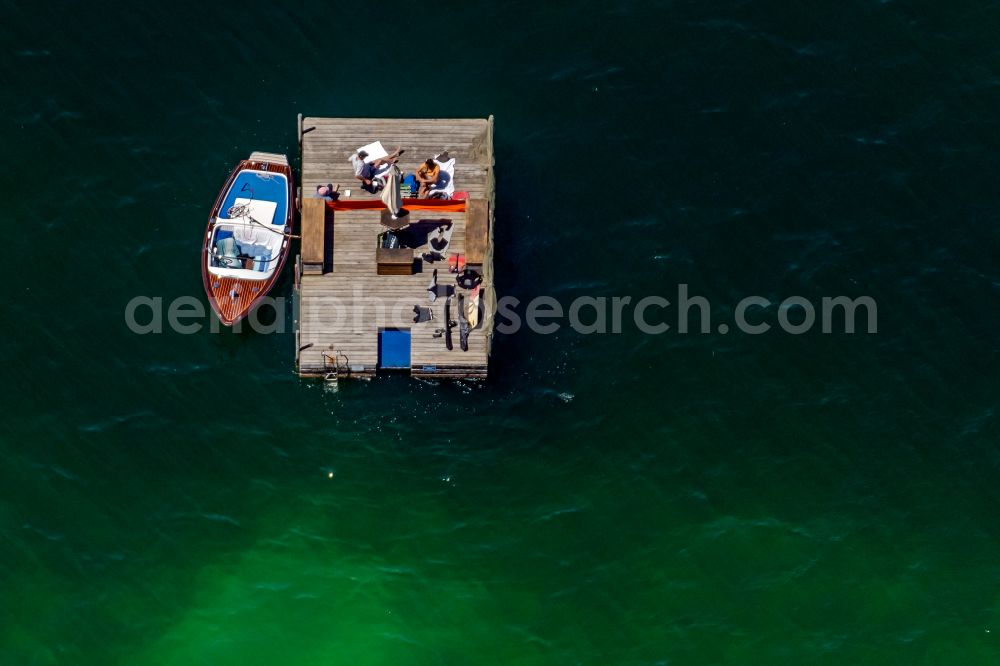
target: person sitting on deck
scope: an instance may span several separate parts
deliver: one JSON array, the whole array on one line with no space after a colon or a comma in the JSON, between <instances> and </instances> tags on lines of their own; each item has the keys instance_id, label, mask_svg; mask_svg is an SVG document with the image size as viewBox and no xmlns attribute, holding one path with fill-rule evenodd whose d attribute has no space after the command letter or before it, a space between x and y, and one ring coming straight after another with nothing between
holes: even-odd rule
<instances>
[{"instance_id":1,"label":"person sitting on deck","mask_svg":"<svg viewBox=\"0 0 1000 666\"><path fill-rule=\"evenodd\" d=\"M440 168L434 159L427 159L417 170L415 176L419 186L418 198L427 198L431 187L436 184L440 174Z\"/></svg>"},{"instance_id":2,"label":"person sitting on deck","mask_svg":"<svg viewBox=\"0 0 1000 666\"><path fill-rule=\"evenodd\" d=\"M398 161L400 155L405 151L397 147L397 149L385 157L372 160L370 163L365 161L368 155L366 151L361 151L351 156L350 160L354 169L355 178L361 181L361 188L370 193L375 194L385 185L384 177L388 172L390 166Z\"/></svg>"}]
</instances>

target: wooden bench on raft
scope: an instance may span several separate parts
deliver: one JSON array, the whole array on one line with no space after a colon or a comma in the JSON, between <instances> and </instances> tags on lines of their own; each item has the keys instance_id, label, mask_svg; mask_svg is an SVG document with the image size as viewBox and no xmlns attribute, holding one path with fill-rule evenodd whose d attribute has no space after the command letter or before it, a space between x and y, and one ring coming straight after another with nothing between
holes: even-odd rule
<instances>
[{"instance_id":1,"label":"wooden bench on raft","mask_svg":"<svg viewBox=\"0 0 1000 666\"><path fill-rule=\"evenodd\" d=\"M482 267L485 262L488 243L489 230L488 203L485 199L474 199L467 202L466 215L465 243L466 247L466 265L482 272Z\"/></svg>"},{"instance_id":2,"label":"wooden bench on raft","mask_svg":"<svg viewBox=\"0 0 1000 666\"><path fill-rule=\"evenodd\" d=\"M326 215L333 215L333 211L327 211L326 200L319 198L307 198L302 200L301 221L301 249L302 269L304 274L322 274L325 258L325 241Z\"/></svg>"}]
</instances>

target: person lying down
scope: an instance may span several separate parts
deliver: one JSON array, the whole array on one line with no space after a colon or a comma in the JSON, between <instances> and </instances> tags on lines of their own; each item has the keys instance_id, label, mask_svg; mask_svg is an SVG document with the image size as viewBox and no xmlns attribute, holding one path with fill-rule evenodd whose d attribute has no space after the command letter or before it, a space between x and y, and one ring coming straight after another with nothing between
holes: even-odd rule
<instances>
[{"instance_id":1,"label":"person lying down","mask_svg":"<svg viewBox=\"0 0 1000 666\"><path fill-rule=\"evenodd\" d=\"M350 161L354 170L355 178L361 182L361 189L373 194L377 193L385 186L385 177L388 173L390 167L397 162L400 156L405 150L397 147L396 150L384 157L367 162L368 153L363 150L357 152L350 157Z\"/></svg>"}]
</instances>

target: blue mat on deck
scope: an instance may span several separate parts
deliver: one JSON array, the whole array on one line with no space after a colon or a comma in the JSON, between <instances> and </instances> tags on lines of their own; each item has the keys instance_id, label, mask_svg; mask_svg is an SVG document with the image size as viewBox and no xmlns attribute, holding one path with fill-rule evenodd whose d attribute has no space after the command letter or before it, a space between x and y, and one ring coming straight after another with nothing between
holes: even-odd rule
<instances>
[{"instance_id":1,"label":"blue mat on deck","mask_svg":"<svg viewBox=\"0 0 1000 666\"><path fill-rule=\"evenodd\" d=\"M411 355L411 334L409 330L399 330L387 329L379 331L379 367L385 369L410 369Z\"/></svg>"}]
</instances>

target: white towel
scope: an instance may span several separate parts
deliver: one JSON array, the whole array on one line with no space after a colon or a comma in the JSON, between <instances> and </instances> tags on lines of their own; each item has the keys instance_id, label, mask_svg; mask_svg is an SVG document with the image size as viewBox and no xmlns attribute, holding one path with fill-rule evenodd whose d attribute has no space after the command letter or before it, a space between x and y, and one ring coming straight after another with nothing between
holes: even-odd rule
<instances>
[{"instance_id":1,"label":"white towel","mask_svg":"<svg viewBox=\"0 0 1000 666\"><path fill-rule=\"evenodd\" d=\"M375 160L386 157L388 154L379 140L358 148L355 152L365 151L369 155L365 158L365 162L370 163Z\"/></svg>"},{"instance_id":2,"label":"white towel","mask_svg":"<svg viewBox=\"0 0 1000 666\"><path fill-rule=\"evenodd\" d=\"M438 180L430 189L428 195L431 198L439 198L450 199L455 192L454 177L455 167L456 161L454 157L445 162L440 162L435 159L435 163L440 167L440 172Z\"/></svg>"}]
</instances>

